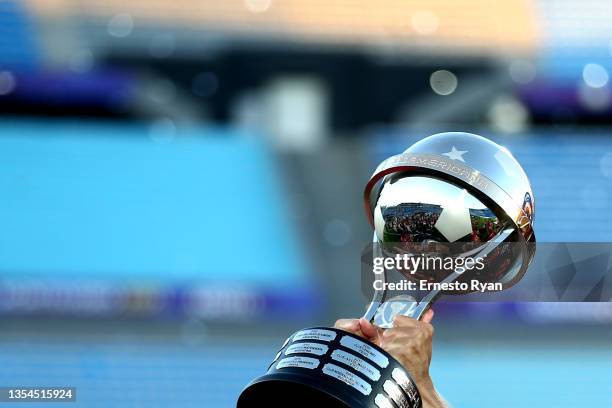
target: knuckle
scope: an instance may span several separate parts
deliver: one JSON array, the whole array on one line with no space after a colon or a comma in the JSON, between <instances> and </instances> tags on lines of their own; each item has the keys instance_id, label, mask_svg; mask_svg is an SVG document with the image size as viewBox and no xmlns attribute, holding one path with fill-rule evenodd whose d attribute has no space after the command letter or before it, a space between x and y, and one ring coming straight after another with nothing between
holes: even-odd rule
<instances>
[{"instance_id":1,"label":"knuckle","mask_svg":"<svg viewBox=\"0 0 612 408\"><path fill-rule=\"evenodd\" d=\"M428 336L432 336L434 332L434 326L429 323L425 322L421 322L421 323L419 326L419 332Z\"/></svg>"},{"instance_id":2,"label":"knuckle","mask_svg":"<svg viewBox=\"0 0 612 408\"><path fill-rule=\"evenodd\" d=\"M416 320L410 317L401 315L398 315L394 317L394 326L405 327L413 326L416 322Z\"/></svg>"}]
</instances>

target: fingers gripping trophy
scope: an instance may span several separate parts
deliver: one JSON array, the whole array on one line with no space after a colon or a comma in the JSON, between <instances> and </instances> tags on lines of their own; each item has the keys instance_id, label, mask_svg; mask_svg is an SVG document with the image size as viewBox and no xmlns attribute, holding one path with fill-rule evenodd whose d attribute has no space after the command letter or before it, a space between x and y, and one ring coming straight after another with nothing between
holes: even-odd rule
<instances>
[{"instance_id":1,"label":"fingers gripping trophy","mask_svg":"<svg viewBox=\"0 0 612 408\"><path fill-rule=\"evenodd\" d=\"M373 240L376 248L395 242L452 244L470 243L464 255L485 257L510 242L512 250L503 251L504 261L479 271L479 279L502 283L504 290L517 283L525 273L535 253L535 237L532 227L534 215L534 199L528 178L520 165L506 148L478 135L455 132L437 134L423 139L409 147L405 152L388 158L379 165L366 186L364 196L367 216L374 229ZM238 408L267 406L418 408L424 405L412 372L394 357L400 355L397 342L391 347L367 341L355 331L323 327L315 327L297 331L286 340L270 365L266 374L252 381L242 392L238 401ZM417 298L410 296L390 296L386 289L375 290L363 318L378 332L391 328L399 315L407 316L418 321L427 317L430 306L442 294L458 294L432 290ZM444 276L435 276L435 281L448 283L468 278L465 273L452 270ZM421 270L412 279L434 279ZM386 280L386 273L378 278ZM479 223L484 218L487 224Z\"/></svg>"}]
</instances>

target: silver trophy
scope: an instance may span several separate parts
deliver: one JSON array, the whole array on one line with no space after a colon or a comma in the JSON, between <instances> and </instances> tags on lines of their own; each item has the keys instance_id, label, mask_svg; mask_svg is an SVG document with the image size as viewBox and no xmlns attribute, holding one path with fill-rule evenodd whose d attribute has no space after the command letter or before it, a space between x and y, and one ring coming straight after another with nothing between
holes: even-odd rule
<instances>
[{"instance_id":1,"label":"silver trophy","mask_svg":"<svg viewBox=\"0 0 612 408\"><path fill-rule=\"evenodd\" d=\"M505 289L517 283L525 273L535 253L535 237L532 227L534 216L534 199L528 178L519 164L507 149L487 139L473 134L453 132L433 135L419 141L401 154L388 158L380 164L367 184L364 193L366 212L374 230L373 247L383 255L389 247L409 252L417 246L423 251L423 243L434 249L449 247L462 248L452 256L478 256L496 260L478 273L477 279L501 283ZM421 399L409 372L389 354L378 346L350 333L334 328L316 327L297 331L286 340L265 374L248 385L239 397L238 407L293 406L291 399L298 400L300 405L351 407L421 407ZM459 294L432 290L417 298L408 295L390 296L387 290L375 290L364 317L380 327L389 329L395 316L400 314L419 319L441 294ZM453 270L442 273L436 270L415 272L409 278L448 283L475 277L462 271ZM376 278L384 282L387 278L386 272Z\"/></svg>"}]
</instances>

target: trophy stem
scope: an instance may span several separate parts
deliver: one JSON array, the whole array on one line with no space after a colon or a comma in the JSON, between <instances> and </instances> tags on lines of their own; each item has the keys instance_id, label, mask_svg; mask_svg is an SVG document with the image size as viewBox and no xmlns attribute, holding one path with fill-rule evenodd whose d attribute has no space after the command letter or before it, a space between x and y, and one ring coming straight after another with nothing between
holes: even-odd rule
<instances>
[{"instance_id":1,"label":"trophy stem","mask_svg":"<svg viewBox=\"0 0 612 408\"><path fill-rule=\"evenodd\" d=\"M382 328L391 328L393 325L393 318L397 315L407 316L415 319L420 320L431 306L439 297L443 292L439 289L428 292L420 301L408 296L386 300L387 290L375 290L373 297L363 317L367 320ZM481 247L475 249L461 254L462 257L471 256L476 256L485 257L509 237L514 231L511 227L499 232L496 236ZM439 283L445 284L456 281L463 273L455 270ZM377 237L375 232L373 236L375 256L379 256L380 247L377 244ZM387 280L387 271L385 270L380 276L379 280L383 282L383 288Z\"/></svg>"}]
</instances>

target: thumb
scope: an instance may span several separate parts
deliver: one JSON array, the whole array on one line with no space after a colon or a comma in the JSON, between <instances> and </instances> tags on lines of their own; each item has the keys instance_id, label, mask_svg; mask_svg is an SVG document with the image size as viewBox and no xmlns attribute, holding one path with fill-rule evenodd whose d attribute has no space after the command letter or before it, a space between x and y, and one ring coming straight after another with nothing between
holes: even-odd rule
<instances>
[{"instance_id":1,"label":"thumb","mask_svg":"<svg viewBox=\"0 0 612 408\"><path fill-rule=\"evenodd\" d=\"M382 329L379 328L364 318L360 318L359 321L361 331L367 339L375 342L378 338Z\"/></svg>"},{"instance_id":2,"label":"thumb","mask_svg":"<svg viewBox=\"0 0 612 408\"><path fill-rule=\"evenodd\" d=\"M427 323L431 323L432 319L433 321L434 314L434 310L430 308L426 311L421 320Z\"/></svg>"}]
</instances>

